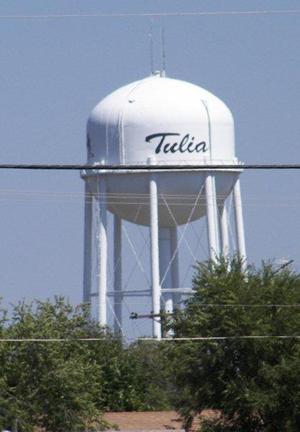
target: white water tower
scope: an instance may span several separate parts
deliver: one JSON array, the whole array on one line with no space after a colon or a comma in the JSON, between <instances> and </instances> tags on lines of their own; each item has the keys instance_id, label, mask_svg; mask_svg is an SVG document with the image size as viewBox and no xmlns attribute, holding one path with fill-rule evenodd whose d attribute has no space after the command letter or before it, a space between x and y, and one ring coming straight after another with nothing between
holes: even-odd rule
<instances>
[{"instance_id":1,"label":"white water tower","mask_svg":"<svg viewBox=\"0 0 300 432\"><path fill-rule=\"evenodd\" d=\"M232 193L234 204L238 255L245 260L246 256L239 179L242 167L235 156L233 116L225 104L211 93L193 84L155 74L149 77L122 87L104 98L93 110L87 123L87 140L88 164L95 168L82 172L86 190L85 211L84 290L84 302L91 303L91 290L93 250L92 244L96 242L97 268L98 320L101 325L107 325L107 297L108 247L113 247L115 264L114 280L115 302L114 311L118 328L122 320L122 304L117 300L122 298L122 258L121 254L122 220L150 227L152 312L159 315L163 297L165 310L171 313L180 296L179 280L177 227L203 217L207 219L209 256L213 259L221 254L226 255L233 251L229 251L228 221L225 202ZM114 216L114 240L109 240L107 228L107 210ZM98 202L97 217L99 222L97 233L93 233L93 200ZM153 319L153 336L159 339L161 335L161 324ZM235 165L234 169L211 169L205 165ZM99 165L116 165L123 169L99 169ZM166 279L162 276L168 266L170 270Z\"/></svg>"}]
</instances>

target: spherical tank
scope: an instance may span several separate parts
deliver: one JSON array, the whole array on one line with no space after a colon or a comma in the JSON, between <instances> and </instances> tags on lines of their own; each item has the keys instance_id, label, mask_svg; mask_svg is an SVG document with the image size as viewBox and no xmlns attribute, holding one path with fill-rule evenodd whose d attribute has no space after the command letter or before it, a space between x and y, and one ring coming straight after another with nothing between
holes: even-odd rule
<instances>
[{"instance_id":1,"label":"spherical tank","mask_svg":"<svg viewBox=\"0 0 300 432\"><path fill-rule=\"evenodd\" d=\"M87 127L87 141L88 163L96 166L100 164L129 165L141 165L141 170L108 171L103 175L106 179L108 209L122 218L138 224L149 225L149 176L155 174L157 180L159 199L159 225L165 227L183 224L201 217L206 213L204 194L205 171L196 171L194 166L216 164L237 164L237 170L215 170L217 196L224 200L229 193L240 171L234 149L234 122L230 111L224 103L214 95L200 87L190 83L156 75L144 79L125 86L113 92L97 104L89 117ZM148 172L142 169L142 165L153 165L185 165L185 169L157 171ZM96 191L101 177L87 173L92 189Z\"/></svg>"}]
</instances>

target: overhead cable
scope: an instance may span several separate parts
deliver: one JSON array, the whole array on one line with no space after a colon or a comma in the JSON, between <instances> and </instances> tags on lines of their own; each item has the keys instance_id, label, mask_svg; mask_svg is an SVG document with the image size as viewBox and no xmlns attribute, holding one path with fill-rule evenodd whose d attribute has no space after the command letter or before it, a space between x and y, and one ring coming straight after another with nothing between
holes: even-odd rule
<instances>
[{"instance_id":1,"label":"overhead cable","mask_svg":"<svg viewBox=\"0 0 300 432\"><path fill-rule=\"evenodd\" d=\"M103 337L99 338L95 338L91 337L92 338L0 338L0 343L3 342L79 342L77 341L86 342L107 341L107 338Z\"/></svg>"},{"instance_id":2,"label":"overhead cable","mask_svg":"<svg viewBox=\"0 0 300 432\"><path fill-rule=\"evenodd\" d=\"M0 169L15 170L89 170L96 171L96 174L104 174L108 171L175 171L185 170L194 171L223 170L300 170L300 163L290 164L212 164L191 165L183 164L150 165L134 164L123 165L112 164L100 165L92 164L4 164L0 164Z\"/></svg>"},{"instance_id":3,"label":"overhead cable","mask_svg":"<svg viewBox=\"0 0 300 432\"><path fill-rule=\"evenodd\" d=\"M52 19L79 18L116 18L145 17L186 17L209 16L246 16L269 15L296 15L300 14L300 9L276 9L272 10L241 10L197 11L166 12L157 12L115 13L87 13L53 14L30 14L16 15L12 14L8 15L0 15L0 19L9 19L7 20L15 19L19 20L30 19Z\"/></svg>"},{"instance_id":4,"label":"overhead cable","mask_svg":"<svg viewBox=\"0 0 300 432\"><path fill-rule=\"evenodd\" d=\"M172 337L168 338L164 337L159 340L155 338L151 337L139 337L138 340L143 341L206 341L233 340L270 339L293 339L300 340L300 335L237 335L235 336L215 336L181 337ZM9 342L43 342L47 343L60 342L68 342L72 343L77 342L90 342L107 341L107 337L88 337L86 338L82 337L76 338L71 338L0 338L0 343ZM112 339L119 339L118 337ZM132 340L129 337L128 340Z\"/></svg>"},{"instance_id":5,"label":"overhead cable","mask_svg":"<svg viewBox=\"0 0 300 432\"><path fill-rule=\"evenodd\" d=\"M165 341L169 342L174 341L211 341L234 340L249 340L253 339L257 340L274 339L291 339L300 340L300 335L245 335L239 336L226 336L192 337L180 337L166 338L156 339L152 337L139 337L138 340L143 341L161 342ZM0 343L5 343L9 342L14 343L29 343L33 342L40 343L63 343L86 342L92 342L107 341L107 338L104 337L100 338L0 338ZM135 338L125 338L129 341ZM120 338L114 338L117 340Z\"/></svg>"},{"instance_id":6,"label":"overhead cable","mask_svg":"<svg viewBox=\"0 0 300 432\"><path fill-rule=\"evenodd\" d=\"M157 342L168 341L168 342L175 341L209 341L232 340L241 340L262 339L260 340L267 339L293 339L300 340L300 335L248 335L246 336L222 336L200 337L181 337L165 338L157 339L150 337L139 338L139 341L153 341Z\"/></svg>"},{"instance_id":7,"label":"overhead cable","mask_svg":"<svg viewBox=\"0 0 300 432\"><path fill-rule=\"evenodd\" d=\"M210 307L231 308L237 307L244 308L272 308L276 307L281 308L289 308L291 307L296 308L300 307L300 304L295 303L297 304L197 304L197 307L201 307L206 308Z\"/></svg>"}]
</instances>

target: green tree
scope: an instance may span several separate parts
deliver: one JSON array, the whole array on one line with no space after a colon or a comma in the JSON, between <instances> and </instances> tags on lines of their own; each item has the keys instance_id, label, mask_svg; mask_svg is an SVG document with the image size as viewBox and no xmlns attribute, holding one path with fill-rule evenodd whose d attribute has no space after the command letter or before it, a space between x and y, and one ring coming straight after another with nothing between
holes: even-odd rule
<instances>
[{"instance_id":1,"label":"green tree","mask_svg":"<svg viewBox=\"0 0 300 432\"><path fill-rule=\"evenodd\" d=\"M14 308L11 322L2 332L2 337L22 339L28 338L33 339L65 339L65 342L56 341L32 342L6 342L1 344L1 376L0 380L1 392L0 396L4 401L3 409L0 413L0 422L4 426L14 427L18 424L18 431L30 432L37 426L44 428L48 432L77 431L99 427L105 428L106 424L103 418L98 402L99 384L93 377L102 376L100 365L90 361L88 341L73 341L78 338L98 337L104 340L98 342L104 350L110 342L110 337L104 335L104 331L88 320L87 312L81 307L75 308L68 304L61 298L57 298L54 303L48 302L36 302L30 305L21 303Z\"/></svg>"},{"instance_id":2,"label":"green tree","mask_svg":"<svg viewBox=\"0 0 300 432\"><path fill-rule=\"evenodd\" d=\"M239 339L235 336L280 335L299 335L300 325L300 310L298 306L286 307L279 305L300 305L300 276L287 269L278 272L270 265L263 264L261 269L257 270L251 266L245 274L239 260L235 259L230 263L223 259L216 263L198 264L193 282L195 295L187 301L185 310L177 314L174 319L173 327L177 337L209 337L222 336L230 338L225 340L174 341L169 355L173 363L174 378L177 389L176 407L184 418L187 427L191 425L192 418L205 409L218 409L221 417L206 422L202 430L211 431L256 432L294 432L300 429L300 340L296 338L286 339L271 338L261 339Z\"/></svg>"},{"instance_id":3,"label":"green tree","mask_svg":"<svg viewBox=\"0 0 300 432\"><path fill-rule=\"evenodd\" d=\"M129 357L130 363L134 365L133 386L137 394L137 398L138 404L137 409L145 411L166 410L173 408L171 404L171 395L174 389L170 379L170 370L166 352L165 346L159 343L147 342L140 341L129 346Z\"/></svg>"},{"instance_id":4,"label":"green tree","mask_svg":"<svg viewBox=\"0 0 300 432\"><path fill-rule=\"evenodd\" d=\"M168 409L170 388L163 347L158 344L150 344L136 343L125 347L120 338L114 338L107 329L102 329L94 322L90 321L86 309L81 306L74 308L62 298L56 298L54 302L35 302L31 304L21 303L13 307L12 316L8 322L5 312L0 312L0 337L8 339L18 339L19 341L1 342L0 347L0 428L16 429L20 432L30 432L36 427L44 428L48 432L70 431L75 432L95 428L104 428L108 425L103 419L102 413L106 411L120 411ZM96 338L101 340L93 341L79 341L80 338Z\"/></svg>"},{"instance_id":5,"label":"green tree","mask_svg":"<svg viewBox=\"0 0 300 432\"><path fill-rule=\"evenodd\" d=\"M108 349L104 353L99 345L92 345L89 354L91 360L97 362L100 366L102 374L95 378L99 382L98 386L102 389L99 393L99 402L103 411L139 411L162 410L170 408L169 398L170 388L170 383L166 359L162 345L158 344L137 342L125 347L119 339L113 340Z\"/></svg>"}]
</instances>

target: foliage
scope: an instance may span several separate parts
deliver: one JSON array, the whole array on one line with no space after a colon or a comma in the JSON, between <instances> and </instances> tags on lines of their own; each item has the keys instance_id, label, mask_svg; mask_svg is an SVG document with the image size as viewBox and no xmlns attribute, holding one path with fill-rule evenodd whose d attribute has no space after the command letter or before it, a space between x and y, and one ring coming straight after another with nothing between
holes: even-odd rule
<instances>
[{"instance_id":1,"label":"foliage","mask_svg":"<svg viewBox=\"0 0 300 432\"><path fill-rule=\"evenodd\" d=\"M0 337L5 339L52 339L52 342L1 342L0 347L0 427L21 432L32 432L36 426L48 432L74 432L104 429L108 426L103 417L104 411L160 410L176 408L185 420L186 428L191 425L193 417L205 409L215 409L219 416L202 422L202 432L292 432L300 429L300 339L292 338L240 339L235 336L251 335L298 335L300 326L300 307L284 307L279 305L300 305L300 276L287 269L276 272L271 265L265 264L258 270L252 267L244 274L240 260L234 259L231 263L224 260L197 265L193 284L196 294L186 302L186 309L176 312L170 323L164 316L166 330L171 329L177 337L206 337L223 336L227 339L161 343L140 341L127 346L88 318L88 310L81 306L73 308L62 298L56 298L54 302L20 303L14 307L11 318L0 308ZM96 341L79 341L78 338L100 338ZM65 339L61 343L54 339Z\"/></svg>"},{"instance_id":2,"label":"foliage","mask_svg":"<svg viewBox=\"0 0 300 432\"><path fill-rule=\"evenodd\" d=\"M96 376L95 378L98 382L98 388L101 389L101 408L105 411L139 411L162 410L170 408L169 395L169 378L166 357L160 345L145 344L141 342L134 343L127 347L122 345L121 341L115 340L110 347L110 351L103 352L100 347L92 346L89 354L95 362L101 363L102 376L100 382Z\"/></svg>"},{"instance_id":3,"label":"foliage","mask_svg":"<svg viewBox=\"0 0 300 432\"><path fill-rule=\"evenodd\" d=\"M103 337L103 331L94 324L88 321L86 311L80 307L74 309L61 298L57 298L54 304L47 302L37 302L33 305L28 305L21 303L14 308L12 320L6 327L2 326L2 337L23 339L28 338L65 338L67 342L6 342L1 344L1 397L4 402L0 414L0 426L5 427L16 428L20 431L28 432L33 430L35 426L39 426L50 432L75 431L82 431L89 425L90 431L93 426L105 427L97 401L98 388L94 380L95 375L101 374L100 366L87 361L88 355L87 342L78 342L68 341L82 336L87 337L92 336ZM104 343L109 343L109 337Z\"/></svg>"},{"instance_id":4,"label":"foliage","mask_svg":"<svg viewBox=\"0 0 300 432\"><path fill-rule=\"evenodd\" d=\"M300 307L287 308L278 305L288 304L293 305L300 304L300 276L287 269L276 272L272 266L265 263L259 271L250 266L245 274L240 262L237 258L230 262L222 259L217 263L198 264L193 282L195 294L186 304L186 309L175 316L173 326L176 337L205 337L220 336L233 337L233 339L178 342L173 342L172 356L177 394L176 407L185 419L186 426L190 426L193 417L205 409L217 409L222 414L220 418L205 422L202 430L207 431L262 432L297 431L300 427L300 341L295 338L289 339L236 339L235 336L252 335L299 335L300 323Z\"/></svg>"},{"instance_id":5,"label":"foliage","mask_svg":"<svg viewBox=\"0 0 300 432\"><path fill-rule=\"evenodd\" d=\"M138 405L132 409L147 411L164 410L172 409L171 396L174 390L170 377L170 370L165 348L163 344L152 342L145 342L141 341L129 347L128 351L130 362L134 367L134 376L133 385L138 394Z\"/></svg>"},{"instance_id":6,"label":"foliage","mask_svg":"<svg viewBox=\"0 0 300 432\"><path fill-rule=\"evenodd\" d=\"M35 302L31 304L20 303L12 309L12 318L8 320L5 311L0 312L0 337L7 339L51 339L52 341L1 342L0 347L0 429L5 428L22 432L31 432L37 426L48 432L76 431L105 429L108 425L103 418L103 411L121 411L165 409L169 407L169 398L167 390L168 375L165 366L165 357L159 345L145 345L137 343L126 347L119 338L114 338L107 329L102 329L94 322L90 321L87 310L81 306L74 308L62 298L56 298L54 302ZM97 341L75 341L79 338L101 338ZM63 343L54 339L64 339Z\"/></svg>"}]
</instances>

